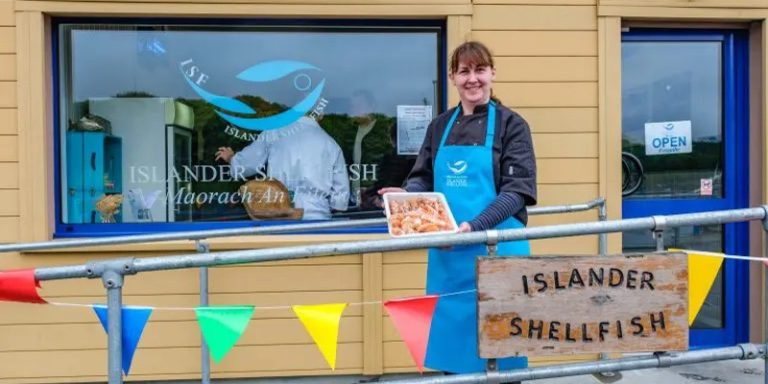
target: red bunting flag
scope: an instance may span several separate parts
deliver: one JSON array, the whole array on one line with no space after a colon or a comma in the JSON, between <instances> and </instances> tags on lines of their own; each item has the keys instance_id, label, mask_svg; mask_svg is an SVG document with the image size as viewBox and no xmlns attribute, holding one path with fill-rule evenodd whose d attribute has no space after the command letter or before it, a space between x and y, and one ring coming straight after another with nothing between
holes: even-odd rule
<instances>
[{"instance_id":1,"label":"red bunting flag","mask_svg":"<svg viewBox=\"0 0 768 384\"><path fill-rule=\"evenodd\" d=\"M387 311L400 335L404 341L417 366L418 370L423 373L423 370L432 319L438 296L434 295L427 295L427 296L389 300L384 303L384 306Z\"/></svg>"},{"instance_id":2,"label":"red bunting flag","mask_svg":"<svg viewBox=\"0 0 768 384\"><path fill-rule=\"evenodd\" d=\"M17 270L0 271L0 301L7 301L31 303L42 304L48 303L38 295L37 290L40 286L34 275L34 269L23 269Z\"/></svg>"}]
</instances>

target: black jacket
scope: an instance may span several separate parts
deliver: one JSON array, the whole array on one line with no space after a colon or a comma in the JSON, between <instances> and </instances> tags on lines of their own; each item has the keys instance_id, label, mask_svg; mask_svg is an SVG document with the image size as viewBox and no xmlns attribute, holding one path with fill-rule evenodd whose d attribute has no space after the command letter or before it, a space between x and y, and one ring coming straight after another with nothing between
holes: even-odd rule
<instances>
[{"instance_id":1,"label":"black jacket","mask_svg":"<svg viewBox=\"0 0 768 384\"><path fill-rule=\"evenodd\" d=\"M521 116L508 108L497 103L496 110L496 127L493 144L493 159L496 193L505 192L514 192L523 197L526 205L535 205L537 201L536 170L535 156L529 126ZM409 191L433 191L433 168L437 150L448 122L456 108L451 108L434 119L429 126L417 159L404 188ZM484 145L488 113L487 105L475 106L474 114L466 116L459 114L444 145ZM515 215L522 223L527 223L527 213L524 209Z\"/></svg>"}]
</instances>

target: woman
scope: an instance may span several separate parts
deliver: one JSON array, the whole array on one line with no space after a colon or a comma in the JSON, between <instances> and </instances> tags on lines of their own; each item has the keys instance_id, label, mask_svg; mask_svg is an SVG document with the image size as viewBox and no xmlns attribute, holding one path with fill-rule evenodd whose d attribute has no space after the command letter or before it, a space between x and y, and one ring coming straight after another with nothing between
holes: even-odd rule
<instances>
[{"instance_id":1,"label":"woman","mask_svg":"<svg viewBox=\"0 0 768 384\"><path fill-rule=\"evenodd\" d=\"M449 78L460 96L460 104L442 114L431 122L418 157L405 185L407 192L437 191L444 194L462 232L492 229L523 228L527 220L525 206L536 204L536 167L529 127L522 117L502 105L492 95L492 85L495 75L493 59L487 47L478 42L466 42L455 49L451 56ZM449 249L433 249L429 250L427 285L427 294L442 294L434 314L425 365L434 369L455 373L479 372L486 370L486 360L478 357L477 334L475 263L477 256L488 254L484 245L458 246ZM498 244L498 254L504 256L524 256L530 253L528 241L518 241ZM526 357L497 360L499 369L527 367ZM402 192L403 188L381 188L379 193Z\"/></svg>"}]
</instances>

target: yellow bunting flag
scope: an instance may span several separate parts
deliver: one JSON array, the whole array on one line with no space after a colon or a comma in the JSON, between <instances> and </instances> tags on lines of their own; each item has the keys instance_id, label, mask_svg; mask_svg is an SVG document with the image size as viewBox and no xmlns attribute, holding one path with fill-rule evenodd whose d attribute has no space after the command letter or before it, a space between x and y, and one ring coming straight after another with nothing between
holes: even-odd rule
<instances>
[{"instance_id":1,"label":"yellow bunting flag","mask_svg":"<svg viewBox=\"0 0 768 384\"><path fill-rule=\"evenodd\" d=\"M303 324L312 338L318 346L325 359L333 370L335 370L339 327L341 316L347 304L343 303L335 304L309 305L296 305L292 307L297 316Z\"/></svg>"},{"instance_id":2,"label":"yellow bunting flag","mask_svg":"<svg viewBox=\"0 0 768 384\"><path fill-rule=\"evenodd\" d=\"M705 256L692 251L673 249L669 249L670 252L682 251L688 254L689 306L688 318L689 326L692 325L701 308L722 265L724 258L715 256Z\"/></svg>"}]
</instances>

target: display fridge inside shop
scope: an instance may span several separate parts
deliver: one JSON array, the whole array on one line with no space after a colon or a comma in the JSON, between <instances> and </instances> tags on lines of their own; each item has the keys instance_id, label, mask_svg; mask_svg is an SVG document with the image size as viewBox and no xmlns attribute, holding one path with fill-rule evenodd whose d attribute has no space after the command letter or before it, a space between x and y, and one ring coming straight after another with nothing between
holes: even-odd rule
<instances>
[{"instance_id":1,"label":"display fridge inside shop","mask_svg":"<svg viewBox=\"0 0 768 384\"><path fill-rule=\"evenodd\" d=\"M88 115L104 120L109 128L101 132L79 132L71 129L67 133L67 165L66 176L68 196L65 216L69 224L102 222L109 221L131 223L188 221L192 219L192 207L176 197L180 193L191 193L192 183L175 176L183 169L192 167L192 142L194 126L194 116L191 108L171 98L133 97L93 98L88 100ZM102 209L109 195L113 195L112 204L119 204L115 217L104 216Z\"/></svg>"}]
</instances>

